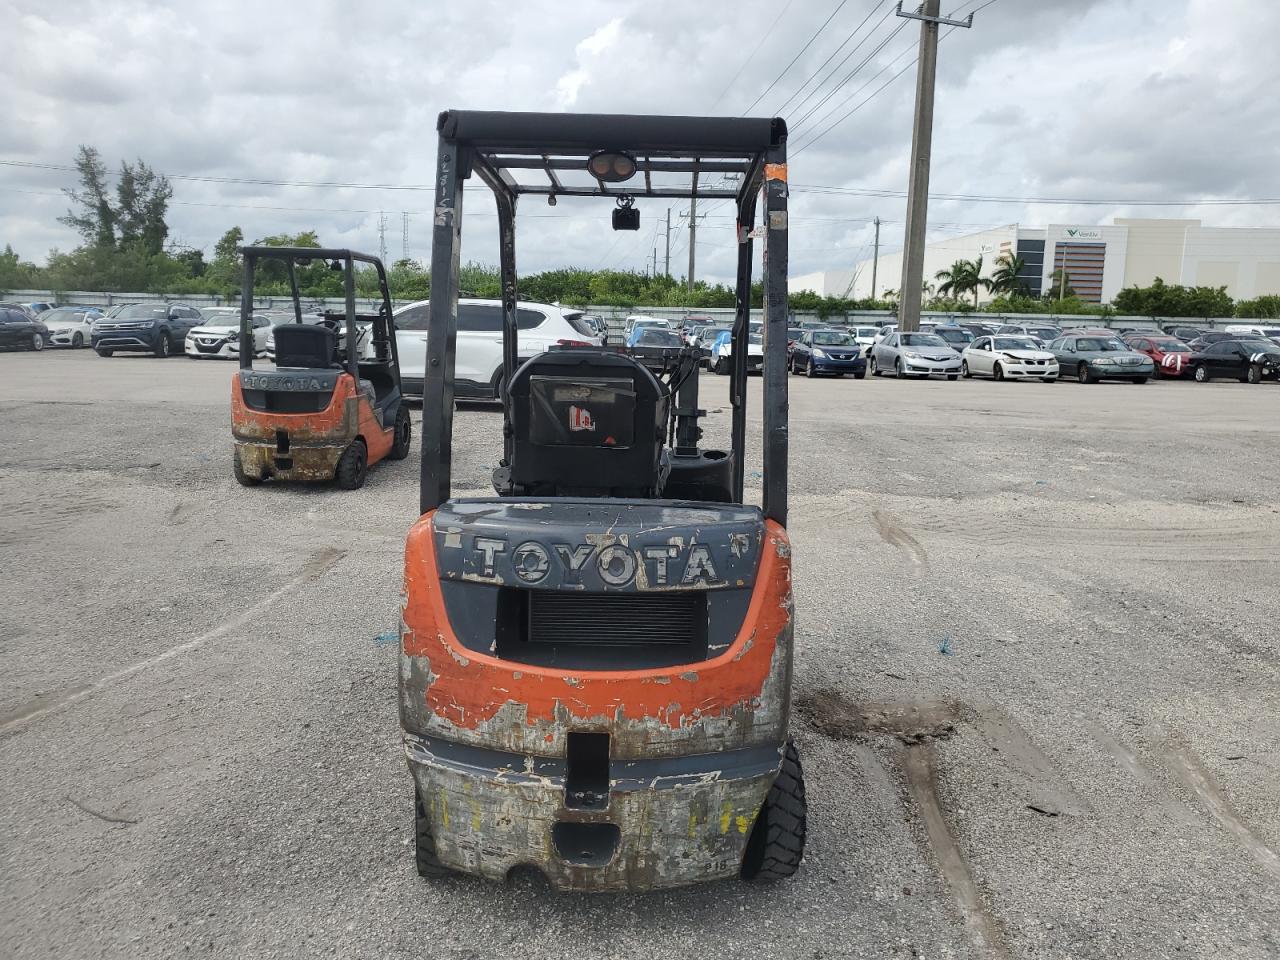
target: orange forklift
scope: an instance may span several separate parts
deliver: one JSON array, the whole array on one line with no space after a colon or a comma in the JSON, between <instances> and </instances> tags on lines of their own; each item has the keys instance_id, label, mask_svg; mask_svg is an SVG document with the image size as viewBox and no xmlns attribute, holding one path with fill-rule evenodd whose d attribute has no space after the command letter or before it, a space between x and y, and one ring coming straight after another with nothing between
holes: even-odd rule
<instances>
[{"instance_id":1,"label":"orange forklift","mask_svg":"<svg viewBox=\"0 0 1280 960\"><path fill-rule=\"evenodd\" d=\"M240 339L240 368L232 382L233 475L241 485L254 486L269 478L284 481L334 481L342 489L357 489L365 483L369 466L384 459L403 460L411 447L411 419L402 394L390 295L383 266L378 258L349 250L260 246L241 248L244 261ZM294 322L274 327L275 369L254 370L255 347L252 324L255 273L264 261L284 262L291 288ZM344 272L345 312L328 312L304 323L295 270L317 260L327 261L331 270ZM354 264L369 264L377 273L382 304L376 315L356 313ZM361 356L360 341L366 323L372 331L372 356Z\"/></svg>"},{"instance_id":2,"label":"orange forklift","mask_svg":"<svg viewBox=\"0 0 1280 960\"><path fill-rule=\"evenodd\" d=\"M502 881L514 870L536 869L558 890L646 891L729 877L768 881L791 876L800 865L805 842L806 802L801 762L789 732L793 648L791 554L787 531L787 131L783 120L448 111L439 118L419 518L407 536L398 695L404 747L413 782L417 870L429 879L460 871ZM515 206L522 195L565 201L590 197L612 204L614 229L638 230L641 198L724 200L736 210L737 300L729 391L732 431L729 451L700 447L699 349L686 346L655 370L633 357L603 348L564 345L528 357L520 351L515 240ZM454 498L451 487L458 268L465 183L475 177L492 190L498 210L503 321L503 455L493 472L494 496ZM754 238L764 236L763 506L744 499L750 301Z\"/></svg>"}]
</instances>

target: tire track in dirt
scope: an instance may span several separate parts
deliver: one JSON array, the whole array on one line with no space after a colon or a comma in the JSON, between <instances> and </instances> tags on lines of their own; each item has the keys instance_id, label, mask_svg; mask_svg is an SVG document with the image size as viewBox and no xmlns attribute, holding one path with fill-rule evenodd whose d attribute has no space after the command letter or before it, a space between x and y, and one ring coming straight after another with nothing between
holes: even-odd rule
<instances>
[{"instance_id":1,"label":"tire track in dirt","mask_svg":"<svg viewBox=\"0 0 1280 960\"><path fill-rule=\"evenodd\" d=\"M927 552L921 543L905 529L900 520L886 511L877 509L872 511L872 520L878 534L885 542L903 550L915 566L927 573L929 564Z\"/></svg>"}]
</instances>

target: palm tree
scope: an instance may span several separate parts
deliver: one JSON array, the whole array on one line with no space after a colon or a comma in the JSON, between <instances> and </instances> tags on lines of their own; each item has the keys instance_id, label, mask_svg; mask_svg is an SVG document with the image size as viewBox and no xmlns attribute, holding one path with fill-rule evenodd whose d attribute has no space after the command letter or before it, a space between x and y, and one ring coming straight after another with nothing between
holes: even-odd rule
<instances>
[{"instance_id":1,"label":"palm tree","mask_svg":"<svg viewBox=\"0 0 1280 960\"><path fill-rule=\"evenodd\" d=\"M1029 288L1021 278L1026 266L1025 260L1021 257L1010 253L1003 253L995 262L996 269L992 272L990 290L995 293L1008 294L1025 294Z\"/></svg>"},{"instance_id":2,"label":"palm tree","mask_svg":"<svg viewBox=\"0 0 1280 960\"><path fill-rule=\"evenodd\" d=\"M974 298L974 307L978 306L979 294L982 289L992 290L992 280L982 276L983 259L980 255L977 259L970 261L961 259L954 262L951 268L938 271L934 278L942 282L938 288L939 295L958 298L972 291Z\"/></svg>"}]
</instances>

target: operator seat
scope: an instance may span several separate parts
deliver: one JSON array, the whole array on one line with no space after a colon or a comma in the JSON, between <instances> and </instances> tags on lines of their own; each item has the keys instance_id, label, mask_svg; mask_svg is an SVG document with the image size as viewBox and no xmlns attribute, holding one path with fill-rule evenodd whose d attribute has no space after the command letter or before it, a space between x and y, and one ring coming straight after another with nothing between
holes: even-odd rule
<instances>
[{"instance_id":1,"label":"operator seat","mask_svg":"<svg viewBox=\"0 0 1280 960\"><path fill-rule=\"evenodd\" d=\"M332 329L318 325L289 323L276 326L273 330L277 367L317 369L330 369L342 366L334 361L338 338Z\"/></svg>"},{"instance_id":2,"label":"operator seat","mask_svg":"<svg viewBox=\"0 0 1280 960\"><path fill-rule=\"evenodd\" d=\"M506 392L513 441L511 460L494 470L494 489L502 496L553 496L654 498L661 496L670 469L664 442L671 396L668 387L632 357L598 348L556 347L525 362L512 377Z\"/></svg>"}]
</instances>

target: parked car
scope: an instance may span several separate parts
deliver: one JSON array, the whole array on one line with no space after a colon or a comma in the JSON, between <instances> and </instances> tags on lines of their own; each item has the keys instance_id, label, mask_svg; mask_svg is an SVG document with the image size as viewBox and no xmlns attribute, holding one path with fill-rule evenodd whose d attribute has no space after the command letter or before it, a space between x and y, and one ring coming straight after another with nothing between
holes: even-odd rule
<instances>
[{"instance_id":1,"label":"parked car","mask_svg":"<svg viewBox=\"0 0 1280 960\"><path fill-rule=\"evenodd\" d=\"M172 356L176 346L183 343L189 330L203 322L203 315L195 308L182 304L152 304L126 304L111 317L99 319L93 324L91 342L99 356L109 357L118 351L151 353L160 358Z\"/></svg>"},{"instance_id":2,"label":"parked car","mask_svg":"<svg viewBox=\"0 0 1280 960\"><path fill-rule=\"evenodd\" d=\"M502 348L503 311L501 301L493 299L465 298L458 301L455 371L455 399L496 400L501 397L503 371ZM579 312L543 303L518 301L517 316L519 363L556 346L599 346L596 336ZM394 312L394 318L403 392L407 396L422 397L425 377L429 300L407 304Z\"/></svg>"},{"instance_id":3,"label":"parked car","mask_svg":"<svg viewBox=\"0 0 1280 960\"><path fill-rule=\"evenodd\" d=\"M886 339L897 331L897 324L887 324L880 325L871 343L865 348L865 355L869 360L873 354L874 347Z\"/></svg>"},{"instance_id":4,"label":"parked car","mask_svg":"<svg viewBox=\"0 0 1280 960\"><path fill-rule=\"evenodd\" d=\"M975 339L979 337L995 335L999 330L1002 325L997 323L990 323L971 321L960 321L956 325L973 333Z\"/></svg>"},{"instance_id":5,"label":"parked car","mask_svg":"<svg viewBox=\"0 0 1280 960\"><path fill-rule=\"evenodd\" d=\"M1233 324L1223 328L1225 332L1241 335L1254 336L1280 342L1280 325L1272 324L1259 325Z\"/></svg>"},{"instance_id":6,"label":"parked car","mask_svg":"<svg viewBox=\"0 0 1280 960\"><path fill-rule=\"evenodd\" d=\"M27 312L8 305L0 305L0 349L18 349L39 351L44 349L49 336L49 330L42 322L30 316Z\"/></svg>"},{"instance_id":7,"label":"parked car","mask_svg":"<svg viewBox=\"0 0 1280 960\"><path fill-rule=\"evenodd\" d=\"M1265 378L1280 379L1280 345L1269 339L1258 338L1253 340L1241 339L1223 340L1209 345L1202 351L1193 354L1188 362L1195 382L1207 382L1214 378L1233 378L1250 383L1257 383Z\"/></svg>"},{"instance_id":8,"label":"parked car","mask_svg":"<svg viewBox=\"0 0 1280 960\"><path fill-rule=\"evenodd\" d=\"M669 320L641 315L631 315L626 318L623 335L624 344L629 344L632 333L636 326L654 326L666 329L672 328L672 324Z\"/></svg>"},{"instance_id":9,"label":"parked car","mask_svg":"<svg viewBox=\"0 0 1280 960\"><path fill-rule=\"evenodd\" d=\"M710 348L708 367L711 372L723 375L729 375L732 356L732 330L720 330ZM758 330L748 330L747 367L748 372L761 370L763 363L763 336Z\"/></svg>"},{"instance_id":10,"label":"parked car","mask_svg":"<svg viewBox=\"0 0 1280 960\"><path fill-rule=\"evenodd\" d=\"M1193 326L1175 324L1167 325L1162 329L1164 333L1182 340L1186 342L1196 339L1212 331L1208 328L1201 328Z\"/></svg>"},{"instance_id":11,"label":"parked car","mask_svg":"<svg viewBox=\"0 0 1280 960\"><path fill-rule=\"evenodd\" d=\"M1210 331L1195 339L1189 342L1188 345L1192 352L1201 352L1205 348L1211 344L1227 340L1238 339L1240 335L1224 332L1226 331Z\"/></svg>"},{"instance_id":12,"label":"parked car","mask_svg":"<svg viewBox=\"0 0 1280 960\"><path fill-rule=\"evenodd\" d=\"M1051 343L1048 349L1057 357L1061 376L1074 376L1082 383L1094 383L1106 379L1122 379L1137 383L1144 383L1155 374L1154 364L1150 358L1131 349L1115 337L1069 335L1061 337Z\"/></svg>"},{"instance_id":13,"label":"parked car","mask_svg":"<svg viewBox=\"0 0 1280 960\"><path fill-rule=\"evenodd\" d=\"M49 329L49 345L79 348L88 346L91 340L92 327L99 314L88 312L93 308L77 307L58 307L41 314L40 320Z\"/></svg>"},{"instance_id":14,"label":"parked car","mask_svg":"<svg viewBox=\"0 0 1280 960\"><path fill-rule=\"evenodd\" d=\"M996 333L1003 335L1030 336L1038 340L1044 345L1063 336L1063 331L1054 325L1033 323L1031 324L1008 324L1000 326Z\"/></svg>"},{"instance_id":15,"label":"parked car","mask_svg":"<svg viewBox=\"0 0 1280 960\"><path fill-rule=\"evenodd\" d=\"M686 344L680 333L674 330L651 327L640 327L634 333L634 342L626 348L626 352L655 372L661 372L671 367Z\"/></svg>"},{"instance_id":16,"label":"parked car","mask_svg":"<svg viewBox=\"0 0 1280 960\"><path fill-rule=\"evenodd\" d=\"M43 302L32 302L25 305L36 314L42 314L57 307L57 303Z\"/></svg>"},{"instance_id":17,"label":"parked car","mask_svg":"<svg viewBox=\"0 0 1280 960\"><path fill-rule=\"evenodd\" d=\"M218 308L211 316L207 316L202 324L188 331L184 344L184 352L190 359L214 358L239 359L240 310ZM266 355L267 340L272 331L273 321L266 313L255 313L251 317L255 346L255 356Z\"/></svg>"},{"instance_id":18,"label":"parked car","mask_svg":"<svg viewBox=\"0 0 1280 960\"><path fill-rule=\"evenodd\" d=\"M952 324L934 326L930 332L942 338L957 352L961 352L974 341L975 335L970 331L958 325Z\"/></svg>"},{"instance_id":19,"label":"parked car","mask_svg":"<svg viewBox=\"0 0 1280 960\"><path fill-rule=\"evenodd\" d=\"M1059 374L1059 364L1055 355L1039 346L1038 340L1028 337L994 335L978 337L962 351L962 374L967 377L979 376L992 378L998 381L1008 379L1038 379L1045 382L1055 382Z\"/></svg>"},{"instance_id":20,"label":"parked car","mask_svg":"<svg viewBox=\"0 0 1280 960\"><path fill-rule=\"evenodd\" d=\"M1174 336L1145 333L1131 333L1122 338L1123 342L1132 349L1151 358L1155 366L1155 376L1176 378L1191 375L1191 367L1188 362L1193 353L1188 344Z\"/></svg>"},{"instance_id":21,"label":"parked car","mask_svg":"<svg viewBox=\"0 0 1280 960\"><path fill-rule=\"evenodd\" d=\"M876 377L891 370L897 377L908 377L942 375L953 381L958 379L961 371L961 356L940 337L932 333L906 332L900 334L895 331L872 347L871 370Z\"/></svg>"},{"instance_id":22,"label":"parked car","mask_svg":"<svg viewBox=\"0 0 1280 960\"><path fill-rule=\"evenodd\" d=\"M792 373L803 373L809 377L831 374L837 376L851 374L859 380L865 377L867 364L856 338L851 331L833 329L804 331L795 345L789 360L789 368Z\"/></svg>"},{"instance_id":23,"label":"parked car","mask_svg":"<svg viewBox=\"0 0 1280 960\"><path fill-rule=\"evenodd\" d=\"M0 309L16 310L31 319L37 319L38 315L28 304L13 302L0 302Z\"/></svg>"}]
</instances>

